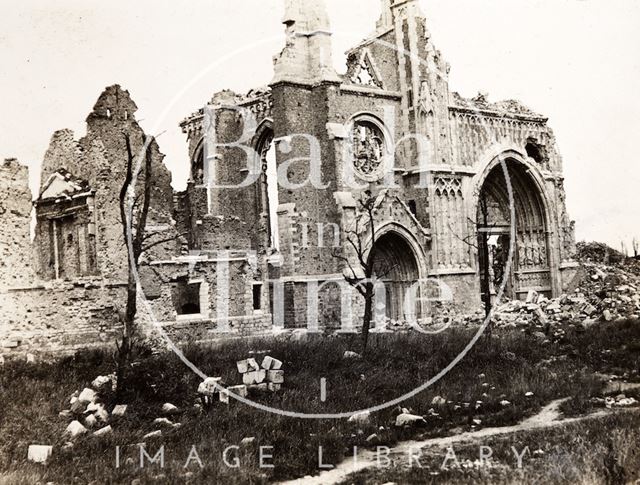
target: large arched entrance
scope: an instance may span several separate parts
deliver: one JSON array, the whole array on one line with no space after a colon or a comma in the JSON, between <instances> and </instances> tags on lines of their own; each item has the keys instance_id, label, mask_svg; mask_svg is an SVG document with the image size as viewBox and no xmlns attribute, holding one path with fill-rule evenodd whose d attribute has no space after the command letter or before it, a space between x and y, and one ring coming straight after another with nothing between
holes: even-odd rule
<instances>
[{"instance_id":1,"label":"large arched entrance","mask_svg":"<svg viewBox=\"0 0 640 485\"><path fill-rule=\"evenodd\" d=\"M505 298L524 299L529 291L534 290L551 297L552 289L550 270L548 227L544 198L535 180L527 167L516 159L507 159L504 164L498 163L489 172L483 182L479 196L476 215L478 239L479 263L482 297L483 301L492 301L500 287L502 282L506 277ZM506 166L510 185L512 189L515 214L515 230L512 234L510 200L504 166ZM506 275L506 265L512 243L514 247L514 255L511 270Z\"/></svg>"},{"instance_id":2,"label":"large arched entrance","mask_svg":"<svg viewBox=\"0 0 640 485\"><path fill-rule=\"evenodd\" d=\"M404 237L394 232L389 232L380 236L376 241L371 255L374 259L374 277L384 282L386 294L386 316L393 320L400 321L413 321L420 316L418 301L413 305L409 305L411 314L409 314L404 306L407 290L419 280L419 267L413 249Z\"/></svg>"}]
</instances>

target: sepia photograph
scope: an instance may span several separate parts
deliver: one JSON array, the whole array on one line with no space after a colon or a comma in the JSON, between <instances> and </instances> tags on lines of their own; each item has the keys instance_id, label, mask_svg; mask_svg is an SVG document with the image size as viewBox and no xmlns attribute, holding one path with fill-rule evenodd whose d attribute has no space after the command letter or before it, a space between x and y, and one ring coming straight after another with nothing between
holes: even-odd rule
<instances>
[{"instance_id":1,"label":"sepia photograph","mask_svg":"<svg viewBox=\"0 0 640 485\"><path fill-rule=\"evenodd\" d=\"M636 146L640 129L640 2L636 0L147 0L2 0L0 128L0 485L278 484L282 485L523 484L640 485L640 168Z\"/></svg>"}]
</instances>

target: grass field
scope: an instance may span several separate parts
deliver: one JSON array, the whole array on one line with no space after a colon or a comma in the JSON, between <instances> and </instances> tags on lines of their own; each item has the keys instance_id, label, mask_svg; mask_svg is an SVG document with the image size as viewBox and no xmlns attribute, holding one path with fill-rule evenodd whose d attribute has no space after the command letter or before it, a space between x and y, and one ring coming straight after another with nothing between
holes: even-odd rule
<instances>
[{"instance_id":1,"label":"grass field","mask_svg":"<svg viewBox=\"0 0 640 485\"><path fill-rule=\"evenodd\" d=\"M557 398L574 397L565 409L574 415L590 411L589 398L601 394L603 382L595 374L615 374L637 381L640 364L640 325L637 321L597 325L584 332L570 330L561 343L542 343L518 331L496 333L490 342L483 338L455 368L435 385L401 405L427 418L427 425L418 429L396 429L393 424L397 409L388 409L371 414L370 422L358 425L342 420L303 420L267 413L233 401L229 406L219 404L207 413L194 408L199 380L174 354L146 358L135 367L135 387L126 416L112 419L113 434L99 438L87 435L75 440L73 448L62 448L69 438L62 435L68 421L57 414L67 407L71 393L88 385L96 376L114 371L110 355L106 353L88 352L53 363L28 364L22 361L8 361L0 372L0 483L130 483L137 478L143 483L261 483L318 473L318 446L323 447L323 463L337 463L356 446L367 447L366 438L376 432L379 444L392 444L400 440L441 436L481 427L513 424L537 412L543 405ZM184 353L208 375L224 377L229 384L240 383L234 361L247 357L252 350L269 350L269 354L283 361L286 378L282 393L257 396L256 401L281 409L307 413L349 412L383 403L415 388L443 369L468 343L473 331L454 328L444 335L373 335L369 353L360 360L343 359L343 352L350 348L349 337L313 338L298 342L276 339L231 341L214 347L188 347ZM139 466L139 451L136 445L146 433L158 429L152 419L162 416L161 407L164 402L172 402L182 411L170 419L181 423L181 427L163 431L162 437L145 440L151 457L164 445L166 465ZM29 444L53 444L55 453L46 466L26 462ZM274 468L260 468L259 446L271 446L267 453ZM226 461L239 460L240 468L230 468L223 459L224 449L237 444ZM204 467L193 461L184 467L193 445ZM320 378L327 380L327 402L320 401ZM439 408L431 404L436 395L449 401ZM115 403L111 394L102 397L110 410ZM242 439L254 436L255 443L240 447ZM120 447L120 468L116 468L116 449Z\"/></svg>"}]
</instances>

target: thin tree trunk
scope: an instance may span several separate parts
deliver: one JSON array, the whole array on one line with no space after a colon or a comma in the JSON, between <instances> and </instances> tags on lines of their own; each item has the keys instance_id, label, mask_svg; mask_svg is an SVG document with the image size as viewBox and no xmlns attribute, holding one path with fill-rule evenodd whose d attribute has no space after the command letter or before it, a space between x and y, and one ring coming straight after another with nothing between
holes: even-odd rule
<instances>
[{"instance_id":1,"label":"thin tree trunk","mask_svg":"<svg viewBox=\"0 0 640 485\"><path fill-rule=\"evenodd\" d=\"M365 301L365 305L363 321L362 339L363 350L363 354L367 350L369 334L373 311L373 298L374 294L373 289L373 284L369 282L366 284Z\"/></svg>"}]
</instances>

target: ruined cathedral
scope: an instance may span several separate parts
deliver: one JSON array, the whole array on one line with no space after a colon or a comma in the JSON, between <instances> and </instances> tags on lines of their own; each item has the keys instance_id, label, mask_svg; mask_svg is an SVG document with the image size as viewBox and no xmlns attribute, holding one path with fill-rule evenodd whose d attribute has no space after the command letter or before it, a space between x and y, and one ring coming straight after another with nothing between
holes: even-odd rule
<instances>
[{"instance_id":1,"label":"ruined cathedral","mask_svg":"<svg viewBox=\"0 0 640 485\"><path fill-rule=\"evenodd\" d=\"M363 304L344 279L372 258L385 288L384 304L375 308L391 321L474 311L504 290L504 298L524 299L531 289L551 297L570 290L579 271L574 259L574 230L566 210L561 156L546 118L515 101L490 102L484 94L468 100L449 89L448 75L450 68L431 37L425 18L416 0L382 0L382 13L371 35L348 51L346 73L334 69L330 22L322 0L285 0L286 45L274 58L273 79L243 95L223 90L179 124L187 140L184 163L191 167L186 191L174 192L161 149L155 141L149 148L153 181L148 227L159 242L143 255L139 272L145 303L141 309L178 341L204 341L219 336L221 330L249 335L269 332L273 327L330 329L359 324ZM32 200L26 168L10 158L0 165L0 252L0 351L63 350L113 343L119 328L118 312L124 304L128 274L127 255L119 209L119 194L126 172L126 149L122 134L128 132L135 151L142 148L145 136L135 117L137 107L127 91L116 85L106 88L87 117L87 134L79 139L69 130L55 132L43 160L40 189ZM370 218L361 212L364 194L372 199ZM418 293L414 304L406 305L409 288ZM208 149L207 131L215 141L215 150ZM316 154L319 167L310 162ZM283 172L288 183L279 183Z\"/></svg>"}]
</instances>

